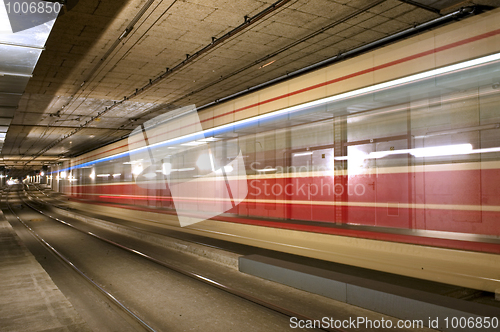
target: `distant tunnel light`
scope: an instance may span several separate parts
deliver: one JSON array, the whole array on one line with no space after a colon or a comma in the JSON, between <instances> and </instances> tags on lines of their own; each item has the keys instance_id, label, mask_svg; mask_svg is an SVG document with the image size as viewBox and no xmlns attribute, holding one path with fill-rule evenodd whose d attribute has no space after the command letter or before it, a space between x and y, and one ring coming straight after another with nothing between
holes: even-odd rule
<instances>
[{"instance_id":1,"label":"distant tunnel light","mask_svg":"<svg viewBox=\"0 0 500 332\"><path fill-rule=\"evenodd\" d=\"M98 174L95 176L100 177L108 177L112 174Z\"/></svg>"},{"instance_id":2,"label":"distant tunnel light","mask_svg":"<svg viewBox=\"0 0 500 332\"><path fill-rule=\"evenodd\" d=\"M115 173L114 175L113 173L113 178L115 178L121 176L121 173Z\"/></svg>"},{"instance_id":3,"label":"distant tunnel light","mask_svg":"<svg viewBox=\"0 0 500 332\"><path fill-rule=\"evenodd\" d=\"M65 179L67 175L68 174L64 171L62 171L63 172L60 172L59 176L61 177L59 178Z\"/></svg>"},{"instance_id":4,"label":"distant tunnel light","mask_svg":"<svg viewBox=\"0 0 500 332\"><path fill-rule=\"evenodd\" d=\"M94 170L92 170L91 175L90 173L89 178L94 179L95 179L96 175Z\"/></svg>"}]
</instances>

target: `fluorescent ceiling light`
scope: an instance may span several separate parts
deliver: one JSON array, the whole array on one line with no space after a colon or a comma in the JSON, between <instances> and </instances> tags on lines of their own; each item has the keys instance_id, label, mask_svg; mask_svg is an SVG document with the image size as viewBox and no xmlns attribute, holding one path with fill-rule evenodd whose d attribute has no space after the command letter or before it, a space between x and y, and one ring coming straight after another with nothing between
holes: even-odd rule
<instances>
[{"instance_id":1,"label":"fluorescent ceiling light","mask_svg":"<svg viewBox=\"0 0 500 332\"><path fill-rule=\"evenodd\" d=\"M185 168L181 169L171 169L171 172L177 171L177 172L192 171L196 169L194 168Z\"/></svg>"},{"instance_id":2,"label":"fluorescent ceiling light","mask_svg":"<svg viewBox=\"0 0 500 332\"><path fill-rule=\"evenodd\" d=\"M301 153L294 153L293 156L296 157L302 156L311 155L314 153L312 152L305 152Z\"/></svg>"},{"instance_id":3,"label":"fluorescent ceiling light","mask_svg":"<svg viewBox=\"0 0 500 332\"><path fill-rule=\"evenodd\" d=\"M391 155L406 154L410 154L416 157L432 157L454 155L466 154L470 154L473 150L471 144L458 144L454 145L437 146L420 148L407 149L388 151L383 151L371 152L367 157L367 159L371 159L382 158Z\"/></svg>"},{"instance_id":4,"label":"fluorescent ceiling light","mask_svg":"<svg viewBox=\"0 0 500 332\"><path fill-rule=\"evenodd\" d=\"M0 72L0 76L7 76L22 77L26 77L30 78L34 76L29 74L14 73Z\"/></svg>"},{"instance_id":5,"label":"fluorescent ceiling light","mask_svg":"<svg viewBox=\"0 0 500 332\"><path fill-rule=\"evenodd\" d=\"M198 141L193 141L191 142L183 143L180 145L187 146L196 146L206 144L206 142Z\"/></svg>"},{"instance_id":6,"label":"fluorescent ceiling light","mask_svg":"<svg viewBox=\"0 0 500 332\"><path fill-rule=\"evenodd\" d=\"M210 137L206 137L208 138L201 139L198 141L207 142L212 142L220 140L220 138Z\"/></svg>"},{"instance_id":7,"label":"fluorescent ceiling light","mask_svg":"<svg viewBox=\"0 0 500 332\"><path fill-rule=\"evenodd\" d=\"M259 169L255 171L262 172L268 172L275 171L278 169L274 168L267 168L263 169Z\"/></svg>"},{"instance_id":8,"label":"fluorescent ceiling light","mask_svg":"<svg viewBox=\"0 0 500 332\"><path fill-rule=\"evenodd\" d=\"M274 61L271 61L259 67L259 69L263 68L270 65L276 61L277 60L272 60Z\"/></svg>"}]
</instances>

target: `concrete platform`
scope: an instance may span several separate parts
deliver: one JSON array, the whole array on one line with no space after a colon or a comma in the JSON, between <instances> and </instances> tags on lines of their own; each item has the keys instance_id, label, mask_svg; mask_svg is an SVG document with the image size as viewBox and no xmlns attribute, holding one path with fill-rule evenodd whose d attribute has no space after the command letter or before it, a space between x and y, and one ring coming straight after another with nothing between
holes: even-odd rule
<instances>
[{"instance_id":1,"label":"concrete platform","mask_svg":"<svg viewBox=\"0 0 500 332\"><path fill-rule=\"evenodd\" d=\"M402 319L409 320L421 320L426 327L437 328L442 331L455 331L456 329L446 325L446 318L450 319L453 317L471 319L475 321L480 317L498 317L500 313L500 307L465 300L450 296L446 296L432 291L419 289L417 280L412 288L409 284L404 286L385 280L378 280L367 277L352 275L259 255L247 255L239 258L239 270L242 272L340 301ZM443 284L435 284L434 289L451 288ZM483 328L466 328L462 331L483 331ZM436 326L428 326L432 323L436 322ZM427 285L427 289L432 288Z\"/></svg>"},{"instance_id":2,"label":"concrete platform","mask_svg":"<svg viewBox=\"0 0 500 332\"><path fill-rule=\"evenodd\" d=\"M57 287L49 276L24 245L11 226L0 211L0 331L7 331L83 331L92 331L76 311L68 300Z\"/></svg>"}]
</instances>

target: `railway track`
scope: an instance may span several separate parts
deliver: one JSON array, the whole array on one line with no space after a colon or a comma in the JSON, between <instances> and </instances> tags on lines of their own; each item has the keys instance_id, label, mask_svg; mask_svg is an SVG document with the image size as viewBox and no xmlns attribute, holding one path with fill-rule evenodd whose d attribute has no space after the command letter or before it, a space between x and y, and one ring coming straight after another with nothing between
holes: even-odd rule
<instances>
[{"instance_id":1,"label":"railway track","mask_svg":"<svg viewBox=\"0 0 500 332\"><path fill-rule=\"evenodd\" d=\"M296 317L301 320L313 320L311 318L259 298L246 292L180 266L154 257L131 246L108 239L93 232L79 228L66 218L62 219L51 212L44 211L31 202L24 201L19 190L17 206L13 204L8 192L6 196L7 206L14 217L29 230L34 237L93 286L98 291L128 315L146 331L181 330L203 323L204 331L219 331L223 325L237 322L245 329L272 331L281 331L289 327L290 317ZM160 285L166 281L169 285L176 284L174 295L169 292L155 290L152 285ZM163 305L184 307L183 311L167 309L168 313L157 307ZM137 286L137 290L129 292L127 288L131 283ZM332 331L345 331L341 329L329 328L319 330ZM43 216L43 218L26 217L25 214ZM203 319L197 321L196 314L202 313ZM222 307L221 314L215 314L217 307ZM115 270L102 267L117 265ZM68 237L65 241L60 241L61 235ZM124 280L123 273L131 274ZM89 255L83 259L79 253ZM121 274L118 281L112 278ZM43 224L34 220L44 219ZM59 239L50 234L59 234ZM210 304L215 307L207 310ZM92 264L90 256L95 258ZM174 311L176 318L171 317ZM210 328L211 323L217 325ZM73 243L78 245L67 245Z\"/></svg>"}]
</instances>

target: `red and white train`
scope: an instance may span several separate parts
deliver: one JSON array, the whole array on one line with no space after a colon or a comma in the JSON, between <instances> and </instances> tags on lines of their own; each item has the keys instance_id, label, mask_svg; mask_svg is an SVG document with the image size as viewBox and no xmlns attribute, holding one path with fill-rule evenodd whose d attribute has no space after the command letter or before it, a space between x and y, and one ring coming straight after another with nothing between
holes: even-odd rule
<instances>
[{"instance_id":1,"label":"red and white train","mask_svg":"<svg viewBox=\"0 0 500 332\"><path fill-rule=\"evenodd\" d=\"M186 212L209 211L222 201L230 203L230 199L216 194L199 173L206 149L197 148L197 144L206 143L226 172L224 179L249 190L243 200L228 207L226 212L199 223L184 227L185 231L337 262L491 291L500 290L500 128L500 10L495 10L417 36L209 108L199 112L204 138L176 140L158 133L155 137L158 146L174 151L187 144L193 147L174 161L166 161L172 156L166 154L159 160L131 159L134 140L120 141L75 158L48 175L52 187L71 196L75 205L143 222L156 222L168 227L178 227L174 200L169 186L147 186L176 172L175 181L189 181L185 196L177 197ZM241 152L246 171L233 174L233 167L225 168ZM141 177L145 169L151 169L150 177Z\"/></svg>"}]
</instances>

